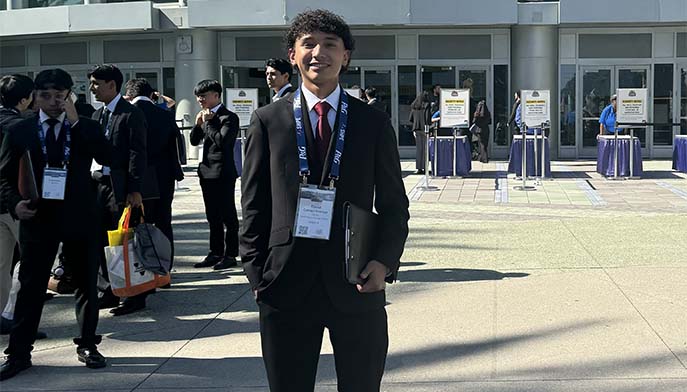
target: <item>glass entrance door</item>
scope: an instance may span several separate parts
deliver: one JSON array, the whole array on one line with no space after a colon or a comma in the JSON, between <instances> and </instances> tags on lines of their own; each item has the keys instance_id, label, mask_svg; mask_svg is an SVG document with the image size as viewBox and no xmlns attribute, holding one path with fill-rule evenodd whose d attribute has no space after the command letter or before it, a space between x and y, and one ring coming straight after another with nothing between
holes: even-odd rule
<instances>
[{"instance_id":1,"label":"glass entrance door","mask_svg":"<svg viewBox=\"0 0 687 392\"><path fill-rule=\"evenodd\" d=\"M582 134L577 136L581 139L580 148L577 154L581 157L597 157L597 136L599 132L599 120L601 113L610 103L610 99L618 88L647 88L649 71L647 66L603 66L601 67L582 67L581 87L578 111L581 115L578 120L582 123L578 127ZM650 140L649 129L635 129L635 136L639 137L643 147L647 148L647 140Z\"/></svg>"},{"instance_id":2,"label":"glass entrance door","mask_svg":"<svg viewBox=\"0 0 687 392\"><path fill-rule=\"evenodd\" d=\"M392 68L384 69L365 67L363 73L363 88L366 89L371 87L375 88L377 96L376 95L377 101L382 103L385 110L389 117L392 118L392 102L394 102L394 89L392 89ZM393 120L392 123L396 123Z\"/></svg>"},{"instance_id":3,"label":"glass entrance door","mask_svg":"<svg viewBox=\"0 0 687 392\"><path fill-rule=\"evenodd\" d=\"M595 157L597 154L597 140L596 138L599 133L599 121L600 115L604 108L609 104L613 89L612 68L582 68L582 99L578 100L581 107L577 112L581 114L581 127L577 128L582 130L581 141L581 150L578 154L583 157Z\"/></svg>"}]
</instances>

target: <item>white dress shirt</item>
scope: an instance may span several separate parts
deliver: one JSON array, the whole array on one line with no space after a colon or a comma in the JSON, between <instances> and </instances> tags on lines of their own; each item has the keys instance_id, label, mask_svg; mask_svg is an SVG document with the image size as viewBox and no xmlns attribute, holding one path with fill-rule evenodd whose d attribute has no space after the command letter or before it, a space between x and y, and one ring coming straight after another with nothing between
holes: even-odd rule
<instances>
[{"instance_id":1,"label":"white dress shirt","mask_svg":"<svg viewBox=\"0 0 687 392\"><path fill-rule=\"evenodd\" d=\"M293 86L289 83L287 83L272 97L272 101L275 102L282 98L282 95L286 89L287 89Z\"/></svg>"},{"instance_id":2,"label":"white dress shirt","mask_svg":"<svg viewBox=\"0 0 687 392\"><path fill-rule=\"evenodd\" d=\"M134 98L133 98L130 103L133 104L134 104L139 101L145 101L155 104L153 105L157 104L150 99L150 98L143 96L138 96Z\"/></svg>"},{"instance_id":3,"label":"white dress shirt","mask_svg":"<svg viewBox=\"0 0 687 392\"><path fill-rule=\"evenodd\" d=\"M43 135L47 138L47 132L50 126L46 121L51 118L45 113L41 109L39 113L39 119L43 131ZM59 121L55 126L54 130L55 140L59 139L60 132L66 116L66 113L63 113L55 119Z\"/></svg>"},{"instance_id":4,"label":"white dress shirt","mask_svg":"<svg viewBox=\"0 0 687 392\"><path fill-rule=\"evenodd\" d=\"M332 132L337 132L333 128L336 119L339 103L341 91L341 87L339 86L329 95L324 99L320 99L301 84L301 91L305 99L308 110L310 122L312 127L313 134L316 138L317 132L317 126L319 117L317 113L314 109L314 107L318 102L325 101L330 104L330 109L327 114L327 119Z\"/></svg>"}]
</instances>

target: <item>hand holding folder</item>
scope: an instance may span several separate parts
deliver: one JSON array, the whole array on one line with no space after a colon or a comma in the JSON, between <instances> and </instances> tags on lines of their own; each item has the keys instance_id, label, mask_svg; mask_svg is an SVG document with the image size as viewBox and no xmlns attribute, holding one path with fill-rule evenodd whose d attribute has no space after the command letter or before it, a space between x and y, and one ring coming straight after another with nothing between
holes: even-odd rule
<instances>
[{"instance_id":1,"label":"hand holding folder","mask_svg":"<svg viewBox=\"0 0 687 392\"><path fill-rule=\"evenodd\" d=\"M378 216L372 212L365 210L354 205L347 201L344 206L345 249L345 275L346 279L349 283L363 285L365 282L360 278L360 274L373 257L374 244L377 242L376 231Z\"/></svg>"}]
</instances>

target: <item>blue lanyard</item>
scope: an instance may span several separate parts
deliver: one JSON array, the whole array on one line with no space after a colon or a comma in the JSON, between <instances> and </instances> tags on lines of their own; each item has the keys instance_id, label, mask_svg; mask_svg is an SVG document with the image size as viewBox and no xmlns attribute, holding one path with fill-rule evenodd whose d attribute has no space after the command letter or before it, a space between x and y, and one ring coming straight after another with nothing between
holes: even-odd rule
<instances>
[{"instance_id":1,"label":"blue lanyard","mask_svg":"<svg viewBox=\"0 0 687 392\"><path fill-rule=\"evenodd\" d=\"M71 138L70 131L71 127L67 119L62 124L62 131L66 132L65 137L64 149L63 156L64 158L63 163L65 169L68 164L70 159L70 144ZM38 125L39 131L38 133L42 151L46 164L46 168L49 164L47 151L46 136L46 131L43 130L42 124L39 118Z\"/></svg>"},{"instance_id":2,"label":"blue lanyard","mask_svg":"<svg viewBox=\"0 0 687 392\"><path fill-rule=\"evenodd\" d=\"M339 115L339 122L337 132L335 150L330 169L329 177L331 181L329 186L333 187L334 181L339 180L340 174L341 158L343 154L348 115L348 100L346 92L342 88L340 97L341 101L341 107ZM295 121L299 160L299 174L306 181L310 173L307 156L306 138L303 123L303 114L300 96L300 88L295 92L293 106Z\"/></svg>"}]
</instances>

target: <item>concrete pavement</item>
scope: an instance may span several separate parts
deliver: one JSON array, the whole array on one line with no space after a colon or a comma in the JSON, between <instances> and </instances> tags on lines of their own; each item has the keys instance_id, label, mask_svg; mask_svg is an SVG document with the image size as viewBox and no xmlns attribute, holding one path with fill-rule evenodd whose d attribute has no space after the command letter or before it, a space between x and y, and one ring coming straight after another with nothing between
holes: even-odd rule
<instances>
[{"instance_id":1,"label":"concrete pavement","mask_svg":"<svg viewBox=\"0 0 687 392\"><path fill-rule=\"evenodd\" d=\"M397 284L388 285L390 348L382 390L391 392L428 391L687 391L687 193L687 176L669 171L669 161L645 161L646 179L612 183L595 175L589 162L554 162L554 178L535 191L521 194L511 190L513 179L504 173L504 163L476 164L469 179L435 179L441 191L431 193L417 190L422 177L410 174L415 163L403 161L404 179L411 202L410 234ZM197 179L190 172L174 204L174 223L178 260L171 288L150 296L146 311L117 318L102 310L99 332L107 336L99 348L109 359L110 367L90 371L77 362L71 338L76 332L71 296L60 296L47 302L41 326L51 338L37 342L32 368L0 385L0 391L52 390L65 391L266 391L267 385L261 358L256 307L240 268L218 272L191 268L207 251L207 229ZM318 376L318 391L336 391L332 349L325 338Z\"/></svg>"}]
</instances>

